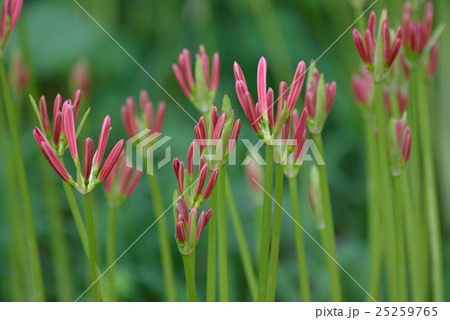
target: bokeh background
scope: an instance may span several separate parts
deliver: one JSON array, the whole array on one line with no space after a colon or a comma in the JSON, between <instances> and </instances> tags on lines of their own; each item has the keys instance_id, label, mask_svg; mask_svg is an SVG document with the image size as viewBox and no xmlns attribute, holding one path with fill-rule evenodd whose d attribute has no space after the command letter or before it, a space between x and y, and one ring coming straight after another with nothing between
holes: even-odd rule
<instances>
[{"instance_id":1,"label":"bokeh background","mask_svg":"<svg viewBox=\"0 0 450 320\"><path fill-rule=\"evenodd\" d=\"M71 70L76 63L86 63L91 77L90 93L83 95L82 108L91 107L91 115L82 135L98 139L102 119L107 113L113 118L109 147L125 135L120 115L120 108L128 96L138 97L140 89L146 89L154 103L164 99L168 105L163 134L171 137L172 157L185 158L189 144L194 135L194 123L158 85L151 79L72 0L26 0L20 20L4 58L9 65L11 81L15 83L13 62L21 55L28 71L27 88L15 88L15 103L21 115L21 142L26 164L43 267L47 295L50 300L57 300L54 267L52 237L61 236L70 259L74 299L89 286L87 261L81 246L59 179L46 163L32 136L32 129L37 123L27 96L30 92L36 99L43 93L51 102L59 91L64 99L71 98L74 90L71 80ZM176 81L171 68L182 48L186 47L194 54L200 44L204 44L209 55L218 50L221 60L220 84L216 102L225 94L230 95L237 117L243 120L241 137L257 141L238 103L234 89L233 62L238 61L246 76L251 92L256 92L256 67L260 57L265 56L268 62L268 84L277 89L280 80L291 81L297 62L317 59L354 21L357 15L349 1L343 0L185 0L79 0L79 2L118 43L179 103L197 120L200 115L184 96ZM351 74L358 71L360 64L352 39L351 28L318 60L318 66L328 79L337 81L337 98L324 129L324 141L336 230L339 263L364 287L368 288L369 260L367 237L364 142L361 114L353 102L350 83ZM447 167L450 162L450 128L448 124L450 109L449 71L450 39L447 29L440 41L441 49L437 75L430 86L431 110L442 220L445 270L450 266L450 172ZM117 290L120 301L164 301L164 294L156 228L151 228L116 264ZM117 252L121 254L154 220L152 200L146 179L142 179L138 189L118 211ZM298 284L293 221L283 214L277 300L295 301L300 298ZM251 251L256 251L255 212L261 200L250 190L242 166L228 167L234 193ZM0 165L0 296L1 301L12 300L9 281L13 273L8 262L9 253L14 249L10 240L7 194L8 185L4 183L5 166ZM314 301L325 301L330 299L324 254L318 246L306 236L307 259ZM232 226L229 220L228 231L230 274L230 294L233 301L250 301ZM104 248L108 210L102 188L97 188L93 194L98 248L101 264L105 268ZM309 170L306 164L300 173L300 200L304 227L315 238L319 238L306 195L309 184ZM200 299L204 298L207 238L203 236L197 249L197 283ZM176 181L169 164L157 173L166 207L170 206ZM389 7L389 18L392 26L400 24L403 0L379 0L373 7L378 14L383 6ZM184 299L184 269L174 238L171 238L179 299ZM345 300L366 300L366 296L350 278L341 272ZM446 0L435 2L436 21L447 23L450 16L450 3ZM54 210L60 210L65 218L60 226L53 221ZM237 159L242 161L247 153L240 142L237 147ZM450 273L446 272L446 297L450 292ZM286 185L284 206L289 212L290 202ZM174 229L171 210L168 222L171 235ZM50 188L53 195L49 198L45 188Z\"/></svg>"}]
</instances>

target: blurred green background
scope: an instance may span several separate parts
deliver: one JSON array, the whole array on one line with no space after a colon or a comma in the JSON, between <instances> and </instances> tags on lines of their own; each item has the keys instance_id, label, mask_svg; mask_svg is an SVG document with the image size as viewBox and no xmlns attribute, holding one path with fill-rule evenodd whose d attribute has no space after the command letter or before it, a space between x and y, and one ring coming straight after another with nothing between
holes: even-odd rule
<instances>
[{"instance_id":1,"label":"blurred green background","mask_svg":"<svg viewBox=\"0 0 450 320\"><path fill-rule=\"evenodd\" d=\"M238 103L235 92L232 64L236 60L243 69L251 92L256 92L256 67L260 57L265 56L268 62L268 84L276 89L280 80L291 81L297 62L317 59L355 20L356 14L348 0L230 0L226 1L188 0L79 0L79 2L118 43L177 101L197 120L200 115L184 96L175 79L171 67L184 46L194 54L200 44L204 44L209 55L218 50L221 60L220 84L216 102L220 101L223 94L230 95L237 118L243 119L241 138L257 139ZM71 98L70 72L75 63L83 61L87 64L92 78L90 99L82 99L82 108L91 107L91 114L83 136L92 136L96 144L104 115L110 114L112 122L109 146L125 135L120 115L120 108L128 96L138 97L140 89L147 89L154 104L163 99L168 105L163 133L171 137L172 156L184 159L196 125L157 84L151 79L71 0L26 0L18 26L5 53L5 62L12 62L21 52L31 73L30 84L24 92L17 92L15 101L21 115L21 142L26 164L48 299L56 300L51 241L52 234L51 207L44 194L43 177L48 175L53 183L56 207L62 210L64 217L63 231L68 244L75 296L81 294L89 286L87 261L81 246L59 179L46 163L32 136L32 129L37 123L26 94L32 93L36 99L42 94L46 95L49 105L59 91L65 99ZM337 81L337 98L324 129L324 141L336 229L339 262L363 287L367 288L369 267L366 225L366 206L363 125L360 113L353 102L349 77L360 68L360 60L352 43L351 28L318 60L318 66L328 79ZM437 75L430 86L431 108L439 185L446 270L450 264L450 171L449 118L450 107L449 72L450 40L447 29L441 40L441 49ZM121 301L164 301L164 294L156 228L151 228L116 264L117 290ZM154 220L152 201L146 179L142 179L138 189L118 211L117 252L121 254ZM293 221L283 214L277 300L295 301L300 298L298 284ZM259 200L250 191L241 166L229 167L233 190L251 249L255 250L255 209ZM9 281L11 274L8 257L11 247L6 196L7 184L0 183L0 301L11 300ZM306 236L305 240L314 301L328 301L329 293L324 253L316 244ZM250 300L232 227L229 220L230 295L233 301ZM105 268L104 244L106 236L107 208L103 191L100 186L93 192L96 228L101 265ZM309 173L307 164L300 172L300 196L304 227L315 238L319 239L306 196ZM207 238L203 236L197 249L197 283L200 299L204 298ZM170 204L176 183L172 168L169 164L157 173L167 208ZM379 0L373 7L378 14L383 6L389 7L389 18L392 25L400 25L403 0ZM363 300L367 297L348 276L341 272L345 300ZM171 237L179 299L184 299L184 272L181 257ZM436 22L447 22L450 15L448 0L435 1ZM243 145L238 143L237 159L242 161L246 155ZM446 273L446 297L450 290L450 274ZM291 210L286 186L284 208ZM171 210L168 219L171 236L174 229ZM4 182L4 166L0 166L0 179Z\"/></svg>"}]
</instances>

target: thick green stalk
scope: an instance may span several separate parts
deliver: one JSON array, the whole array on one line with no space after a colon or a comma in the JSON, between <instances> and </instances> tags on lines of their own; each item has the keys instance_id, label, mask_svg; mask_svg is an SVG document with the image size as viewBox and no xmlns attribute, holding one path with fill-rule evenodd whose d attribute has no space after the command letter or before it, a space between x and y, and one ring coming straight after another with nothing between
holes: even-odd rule
<instances>
[{"instance_id":1,"label":"thick green stalk","mask_svg":"<svg viewBox=\"0 0 450 320\"><path fill-rule=\"evenodd\" d=\"M273 220L272 235L270 251L269 267L268 274L267 301L271 302L275 301L276 287L277 271L279 256L280 237L281 229L281 215L282 211L283 189L284 167L280 164L275 164L275 199Z\"/></svg>"},{"instance_id":2,"label":"thick green stalk","mask_svg":"<svg viewBox=\"0 0 450 320\"><path fill-rule=\"evenodd\" d=\"M196 288L195 283L195 251L194 251L189 255L182 255L184 264L186 281L187 299L190 302L196 302L197 300Z\"/></svg>"},{"instance_id":3,"label":"thick green stalk","mask_svg":"<svg viewBox=\"0 0 450 320\"><path fill-rule=\"evenodd\" d=\"M217 229L216 225L217 207L217 186L215 186L210 196L210 207L212 210L212 214L210 220L208 224L208 248L207 269L206 292L206 302L214 302L216 295L216 255Z\"/></svg>"},{"instance_id":4,"label":"thick green stalk","mask_svg":"<svg viewBox=\"0 0 450 320\"><path fill-rule=\"evenodd\" d=\"M334 226L331 203L327 174L325 165L319 165L318 167L321 191L323 205L324 221L325 225L324 230L325 235L323 244L326 251L335 260L337 259L336 250ZM327 264L331 288L331 296L333 301L341 301L341 289L338 266L334 260L327 258ZM323 159L325 159L323 144L321 134L313 134L313 140Z\"/></svg>"},{"instance_id":5,"label":"thick green stalk","mask_svg":"<svg viewBox=\"0 0 450 320\"><path fill-rule=\"evenodd\" d=\"M384 200L380 202L380 211L383 215L383 224L386 241L387 265L387 273L389 301L398 301L397 268L397 255L395 243L395 221L393 208L392 191L392 187L390 181L391 176L388 167L386 129L386 122L384 113L383 90L381 83L375 83L375 98L376 120L378 139L378 197Z\"/></svg>"},{"instance_id":6,"label":"thick green stalk","mask_svg":"<svg viewBox=\"0 0 450 320\"><path fill-rule=\"evenodd\" d=\"M264 195L263 202L262 223L260 241L260 250L258 282L258 295L257 297L259 302L265 301L267 296L268 264L269 260L270 238L271 221L272 201L273 175L273 146L266 144L266 163L264 179Z\"/></svg>"},{"instance_id":7,"label":"thick green stalk","mask_svg":"<svg viewBox=\"0 0 450 320\"><path fill-rule=\"evenodd\" d=\"M109 214L107 244L107 262L110 267L108 272L109 282L109 287L110 299L112 302L117 301L117 296L115 287L115 283L114 262L116 258L116 253L115 255L116 247L116 226L117 208L111 208Z\"/></svg>"},{"instance_id":8,"label":"thick green stalk","mask_svg":"<svg viewBox=\"0 0 450 320\"><path fill-rule=\"evenodd\" d=\"M158 182L155 176L151 175L148 175L150 186L152 192L154 209L156 219L160 219L156 223L159 236L161 260L166 292L166 299L170 302L176 301L176 297L175 282L173 262L167 228L167 222L164 215L163 216L164 210L161 193Z\"/></svg>"},{"instance_id":9,"label":"thick green stalk","mask_svg":"<svg viewBox=\"0 0 450 320\"><path fill-rule=\"evenodd\" d=\"M420 232L421 227L418 213L413 207L409 187L408 175L405 173L401 175L402 192L402 196L405 211L404 218L406 233L406 244L408 261L409 273L411 284L412 300L415 302L425 301L426 297L426 292L424 291L422 278L424 277L423 270L422 272L420 262L423 258L421 249L422 238L417 236Z\"/></svg>"},{"instance_id":10,"label":"thick green stalk","mask_svg":"<svg viewBox=\"0 0 450 320\"><path fill-rule=\"evenodd\" d=\"M296 247L299 278L299 283L301 294L302 301L307 302L311 302L311 293L308 274L307 266L306 261L306 257L303 234L302 229L297 225L301 225L301 217L300 212L298 188L297 183L297 178L295 177L293 178L289 178L290 195L292 206L292 217L296 222L294 226L295 241Z\"/></svg>"},{"instance_id":11,"label":"thick green stalk","mask_svg":"<svg viewBox=\"0 0 450 320\"><path fill-rule=\"evenodd\" d=\"M89 258L90 262L91 278L93 285L93 298L95 302L101 301L100 300L99 287L97 267L97 256L96 249L95 234L94 223L91 206L90 198L90 194L84 194L83 197L85 209L87 229L89 249Z\"/></svg>"},{"instance_id":12,"label":"thick green stalk","mask_svg":"<svg viewBox=\"0 0 450 320\"><path fill-rule=\"evenodd\" d=\"M443 273L442 250L441 241L440 218L437 195L435 172L433 154L432 139L428 106L425 86L426 76L422 70L417 70L416 74L418 107L418 118L420 130L420 140L422 148L422 164L424 192L424 202L428 220L431 254L432 296L434 301L444 301L444 291L443 287L444 281Z\"/></svg>"},{"instance_id":13,"label":"thick green stalk","mask_svg":"<svg viewBox=\"0 0 450 320\"><path fill-rule=\"evenodd\" d=\"M242 264L247 282L250 292L253 301L256 301L257 295L257 282L255 273L250 252L245 236L244 230L237 209L231 188L228 176L227 174L226 179L226 198L228 202L228 206L230 211L230 215L235 233L237 242L239 248Z\"/></svg>"},{"instance_id":14,"label":"thick green stalk","mask_svg":"<svg viewBox=\"0 0 450 320\"><path fill-rule=\"evenodd\" d=\"M398 300L402 302L408 302L407 285L406 275L405 252L404 227L404 217L402 196L401 185L401 176L393 176L393 182L395 203L396 221L396 233L397 255L397 275L399 288L398 289Z\"/></svg>"},{"instance_id":15,"label":"thick green stalk","mask_svg":"<svg viewBox=\"0 0 450 320\"><path fill-rule=\"evenodd\" d=\"M218 181L218 224L217 222L218 230L218 262L219 284L219 297L221 302L229 302L228 268L227 245L227 235L226 212L226 166L224 166L219 170Z\"/></svg>"},{"instance_id":16,"label":"thick green stalk","mask_svg":"<svg viewBox=\"0 0 450 320\"><path fill-rule=\"evenodd\" d=\"M368 209L369 236L371 260L370 283L370 291L373 298L378 301L380 293L380 284L382 261L382 249L380 231L381 226L380 215L378 208L379 204L377 197L378 167L375 132L375 117L371 116L366 119L365 124L366 155L367 169L367 187Z\"/></svg>"},{"instance_id":17,"label":"thick green stalk","mask_svg":"<svg viewBox=\"0 0 450 320\"><path fill-rule=\"evenodd\" d=\"M0 78L5 105L7 117L13 141L14 146L13 150L15 167L18 180L21 192L25 217L26 239L30 261L30 273L31 273L34 301L45 301L45 296L37 239L34 226L33 216L29 194L28 186L23 157L20 146L19 129L17 125L17 121L5 70L3 63L0 58Z\"/></svg>"}]
</instances>

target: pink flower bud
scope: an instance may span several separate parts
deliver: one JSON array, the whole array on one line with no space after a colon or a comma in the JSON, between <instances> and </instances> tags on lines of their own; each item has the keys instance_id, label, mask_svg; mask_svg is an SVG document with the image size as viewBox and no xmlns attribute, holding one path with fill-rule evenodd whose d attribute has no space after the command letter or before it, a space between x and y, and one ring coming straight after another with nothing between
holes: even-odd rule
<instances>
[{"instance_id":1,"label":"pink flower bud","mask_svg":"<svg viewBox=\"0 0 450 320\"><path fill-rule=\"evenodd\" d=\"M103 122L103 123L99 139L98 146L96 153L94 166L94 170L98 169L100 166L103 160L104 155L107 143L110 129L111 121L109 116L106 116Z\"/></svg>"},{"instance_id":2,"label":"pink flower bud","mask_svg":"<svg viewBox=\"0 0 450 320\"><path fill-rule=\"evenodd\" d=\"M44 96L41 96L40 103L40 116L42 123L44 132L50 132L50 127L48 114L46 101Z\"/></svg>"},{"instance_id":3,"label":"pink flower bud","mask_svg":"<svg viewBox=\"0 0 450 320\"><path fill-rule=\"evenodd\" d=\"M98 176L97 181L100 182L108 175L113 168L117 161L121 152L122 152L124 145L124 140L122 139L116 144L110 153L103 166Z\"/></svg>"},{"instance_id":4,"label":"pink flower bud","mask_svg":"<svg viewBox=\"0 0 450 320\"><path fill-rule=\"evenodd\" d=\"M237 82L242 81L244 91L246 92L247 90L247 86L244 75L243 74L242 70L237 62L234 62L233 68L234 72L235 79L237 85Z\"/></svg>"},{"instance_id":5,"label":"pink flower bud","mask_svg":"<svg viewBox=\"0 0 450 320\"><path fill-rule=\"evenodd\" d=\"M182 244L184 244L186 241L186 236L185 231L184 224L182 221L178 221L176 225L176 239Z\"/></svg>"},{"instance_id":6,"label":"pink flower bud","mask_svg":"<svg viewBox=\"0 0 450 320\"><path fill-rule=\"evenodd\" d=\"M199 50L198 56L199 56L201 62L204 75L205 82L208 87L210 86L209 75L209 59L206 53L205 49L203 45L200 45Z\"/></svg>"},{"instance_id":7,"label":"pink flower bud","mask_svg":"<svg viewBox=\"0 0 450 320\"><path fill-rule=\"evenodd\" d=\"M306 70L306 67L304 61L301 61L298 65L294 77L289 94L288 98L288 102L289 114L293 109L297 101L301 91L304 82Z\"/></svg>"},{"instance_id":8,"label":"pink flower bud","mask_svg":"<svg viewBox=\"0 0 450 320\"><path fill-rule=\"evenodd\" d=\"M217 52L213 54L212 74L211 77L211 91L216 92L218 88L219 82L220 62L219 55Z\"/></svg>"},{"instance_id":9,"label":"pink flower bud","mask_svg":"<svg viewBox=\"0 0 450 320\"><path fill-rule=\"evenodd\" d=\"M195 208L194 208L190 211L188 223L188 229L187 236L189 239L190 235L190 232L193 226L196 222L197 213L197 209Z\"/></svg>"},{"instance_id":10,"label":"pink flower bud","mask_svg":"<svg viewBox=\"0 0 450 320\"><path fill-rule=\"evenodd\" d=\"M58 111L54 120L53 138L53 142L55 145L59 145L60 141L60 138L62 130L62 113Z\"/></svg>"},{"instance_id":11,"label":"pink flower bud","mask_svg":"<svg viewBox=\"0 0 450 320\"><path fill-rule=\"evenodd\" d=\"M198 197L201 193L203 189L208 171L208 167L205 163L205 165L201 166L201 169L199 169L198 183L195 191L195 195Z\"/></svg>"},{"instance_id":12,"label":"pink flower bud","mask_svg":"<svg viewBox=\"0 0 450 320\"><path fill-rule=\"evenodd\" d=\"M71 154L74 161L77 162L78 160L78 154L75 129L74 117L73 112L71 106L65 108L64 113L64 128L66 137L70 151Z\"/></svg>"},{"instance_id":13,"label":"pink flower bud","mask_svg":"<svg viewBox=\"0 0 450 320\"><path fill-rule=\"evenodd\" d=\"M190 89L188 87L183 77L183 75L179 67L175 64L173 64L172 67L173 70L176 78L185 96L189 98L192 97L192 93Z\"/></svg>"},{"instance_id":14,"label":"pink flower bud","mask_svg":"<svg viewBox=\"0 0 450 320\"><path fill-rule=\"evenodd\" d=\"M56 117L59 112L60 112L62 104L62 99L61 94L58 93L56 97L55 98L53 110L53 119L54 123L56 121Z\"/></svg>"},{"instance_id":15,"label":"pink flower bud","mask_svg":"<svg viewBox=\"0 0 450 320\"><path fill-rule=\"evenodd\" d=\"M269 125L270 128L273 128L275 124L274 123L274 115L273 111L274 107L274 94L272 88L269 87L267 94L268 113Z\"/></svg>"},{"instance_id":16,"label":"pink flower bud","mask_svg":"<svg viewBox=\"0 0 450 320\"><path fill-rule=\"evenodd\" d=\"M276 124L279 120L279 117L283 108L284 108L285 102L287 102L288 98L288 89L287 84L283 81L281 81L279 86L278 99L277 109Z\"/></svg>"},{"instance_id":17,"label":"pink flower bud","mask_svg":"<svg viewBox=\"0 0 450 320\"><path fill-rule=\"evenodd\" d=\"M214 188L215 184L217 180L218 174L218 169L215 169L212 173L210 177L209 181L202 196L203 200L204 200L208 199L212 192Z\"/></svg>"},{"instance_id":18,"label":"pink flower bud","mask_svg":"<svg viewBox=\"0 0 450 320\"><path fill-rule=\"evenodd\" d=\"M74 118L76 119L77 117L80 104L81 100L81 90L76 90L74 94L73 103L73 108L72 106L74 113Z\"/></svg>"},{"instance_id":19,"label":"pink flower bud","mask_svg":"<svg viewBox=\"0 0 450 320\"><path fill-rule=\"evenodd\" d=\"M435 73L436 73L438 57L439 55L439 44L437 43L431 48L430 59L428 69L428 74L430 78L434 77Z\"/></svg>"},{"instance_id":20,"label":"pink flower bud","mask_svg":"<svg viewBox=\"0 0 450 320\"><path fill-rule=\"evenodd\" d=\"M194 162L193 164L195 151L195 145L193 141L190 145L187 156L187 166L188 174L192 179L194 172Z\"/></svg>"},{"instance_id":21,"label":"pink flower bud","mask_svg":"<svg viewBox=\"0 0 450 320\"><path fill-rule=\"evenodd\" d=\"M259 62L258 66L257 77L257 84L258 100L262 115L265 116L267 115L267 98L266 94L267 90L266 88L267 66L267 62L264 57L262 57Z\"/></svg>"},{"instance_id":22,"label":"pink flower bud","mask_svg":"<svg viewBox=\"0 0 450 320\"><path fill-rule=\"evenodd\" d=\"M68 173L65 168L61 163L51 147L45 137L39 129L35 128L33 132L34 137L39 147L43 153L47 160L51 166L62 179L66 182L70 183L72 179Z\"/></svg>"},{"instance_id":23,"label":"pink flower bud","mask_svg":"<svg viewBox=\"0 0 450 320\"><path fill-rule=\"evenodd\" d=\"M166 103L163 101L161 101L158 106L156 120L154 131L157 132L161 133L165 114L166 107Z\"/></svg>"},{"instance_id":24,"label":"pink flower bud","mask_svg":"<svg viewBox=\"0 0 450 320\"><path fill-rule=\"evenodd\" d=\"M122 167L122 171L120 179L119 190L119 191L121 194L125 194L128 184L130 178L133 172L133 169L130 167L126 165L123 165Z\"/></svg>"},{"instance_id":25,"label":"pink flower bud","mask_svg":"<svg viewBox=\"0 0 450 320\"><path fill-rule=\"evenodd\" d=\"M91 139L92 138L86 138L84 146L84 169L83 176L85 181L88 181L90 177L92 169L93 153L93 143Z\"/></svg>"},{"instance_id":26,"label":"pink flower bud","mask_svg":"<svg viewBox=\"0 0 450 320\"><path fill-rule=\"evenodd\" d=\"M374 47L376 45L375 40L375 32L376 20L376 16L374 11L371 11L371 12L368 23L368 29L370 32L372 36L372 43Z\"/></svg>"},{"instance_id":27,"label":"pink flower bud","mask_svg":"<svg viewBox=\"0 0 450 320\"><path fill-rule=\"evenodd\" d=\"M354 29L353 32L353 37L356 48L360 56L364 63L369 63L369 59L366 55L366 53L361 35L357 29Z\"/></svg>"},{"instance_id":28,"label":"pink flower bud","mask_svg":"<svg viewBox=\"0 0 450 320\"><path fill-rule=\"evenodd\" d=\"M133 193L137 186L142 175L142 172L140 171L135 171L133 177L128 185L128 186L125 192L126 197L128 197Z\"/></svg>"},{"instance_id":29,"label":"pink flower bud","mask_svg":"<svg viewBox=\"0 0 450 320\"><path fill-rule=\"evenodd\" d=\"M405 164L408 160L410 155L411 147L411 134L409 126L406 129L403 143L402 154L402 159Z\"/></svg>"},{"instance_id":30,"label":"pink flower bud","mask_svg":"<svg viewBox=\"0 0 450 320\"><path fill-rule=\"evenodd\" d=\"M227 149L228 154L229 153L232 151L236 144L240 131L241 126L241 122L239 118L234 124Z\"/></svg>"},{"instance_id":31,"label":"pink flower bud","mask_svg":"<svg viewBox=\"0 0 450 320\"><path fill-rule=\"evenodd\" d=\"M215 146L216 146L218 141L221 137L223 129L226 119L226 115L227 114L223 113L222 114L218 120L214 128L214 131L212 137L214 145Z\"/></svg>"},{"instance_id":32,"label":"pink flower bud","mask_svg":"<svg viewBox=\"0 0 450 320\"><path fill-rule=\"evenodd\" d=\"M334 101L336 93L336 83L337 82L333 81L330 86L327 82L326 87L326 103L327 101L326 110L327 115L330 111Z\"/></svg>"},{"instance_id":33,"label":"pink flower bud","mask_svg":"<svg viewBox=\"0 0 450 320\"><path fill-rule=\"evenodd\" d=\"M190 53L187 49L183 49L181 54L180 55L179 60L179 64L182 70L188 86L191 88L195 85L194 80L192 69L192 62Z\"/></svg>"}]
</instances>

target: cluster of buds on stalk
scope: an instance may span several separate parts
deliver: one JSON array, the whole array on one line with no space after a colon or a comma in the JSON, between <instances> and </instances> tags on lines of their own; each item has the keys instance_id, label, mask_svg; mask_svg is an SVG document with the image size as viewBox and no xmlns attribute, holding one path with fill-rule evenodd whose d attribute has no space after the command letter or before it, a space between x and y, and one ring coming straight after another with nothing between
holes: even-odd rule
<instances>
[{"instance_id":1,"label":"cluster of buds on stalk","mask_svg":"<svg viewBox=\"0 0 450 320\"><path fill-rule=\"evenodd\" d=\"M406 111L408 106L409 100L409 96L401 88L397 88L393 91L389 91L384 88L383 95L384 105L388 115L398 117L402 117Z\"/></svg>"},{"instance_id":2,"label":"cluster of buds on stalk","mask_svg":"<svg viewBox=\"0 0 450 320\"><path fill-rule=\"evenodd\" d=\"M248 90L246 81L243 73L239 65L235 61L234 66L234 72L236 83L236 90L239 101L255 133L267 144L271 144L272 140L279 138L285 125L287 120L293 111L301 91L305 77L306 68L303 60L298 64L290 89L285 82L280 82L277 103L277 110L276 117L274 117L274 92L271 87L267 90L266 76L267 78L267 62L263 56L259 61L257 73L257 85L258 101L255 106L252 96Z\"/></svg>"},{"instance_id":3,"label":"cluster of buds on stalk","mask_svg":"<svg viewBox=\"0 0 450 320\"><path fill-rule=\"evenodd\" d=\"M397 176L401 174L403 168L407 162L409 158L411 149L411 134L409 126L406 126L404 118L398 119L392 118L389 125L389 132L390 140L388 153L389 157L391 172L393 176Z\"/></svg>"},{"instance_id":4,"label":"cluster of buds on stalk","mask_svg":"<svg viewBox=\"0 0 450 320\"><path fill-rule=\"evenodd\" d=\"M15 27L22 9L23 0L4 0L3 4L0 25L0 59L3 52L9 39L9 38Z\"/></svg>"},{"instance_id":5,"label":"cluster of buds on stalk","mask_svg":"<svg viewBox=\"0 0 450 320\"><path fill-rule=\"evenodd\" d=\"M203 45L200 45L198 53L197 53L193 73L192 66L191 55L188 49L183 49L178 58L178 64L173 64L172 67L176 78L184 94L199 111L204 114L209 111L212 104L219 85L219 81L220 61L218 52L213 53L211 74L210 76L209 59Z\"/></svg>"},{"instance_id":6,"label":"cluster of buds on stalk","mask_svg":"<svg viewBox=\"0 0 450 320\"><path fill-rule=\"evenodd\" d=\"M306 107L302 111L301 117L295 108L291 117L289 117L282 131L282 143L274 148L274 157L278 156L282 162L278 162L286 165L284 167L284 172L287 177L293 178L297 175L299 167L303 162L304 148L307 134L306 129L308 114ZM292 131L292 137L289 133ZM291 128L291 122L292 124L292 130Z\"/></svg>"},{"instance_id":7,"label":"cluster of buds on stalk","mask_svg":"<svg viewBox=\"0 0 450 320\"><path fill-rule=\"evenodd\" d=\"M91 138L86 138L84 145L84 165L82 170L78 152L75 129L75 108L69 104L64 110L62 126L77 173L76 181L74 181L59 159L52 146L40 129L36 127L33 132L36 141L41 150L49 163L62 179L76 189L82 194L86 194L90 192L106 178L115 165L124 146L124 140L120 140L114 147L101 168L111 126L109 115L104 120L97 149L94 155L94 146Z\"/></svg>"},{"instance_id":8,"label":"cluster of buds on stalk","mask_svg":"<svg viewBox=\"0 0 450 320\"><path fill-rule=\"evenodd\" d=\"M324 75L319 73L313 62L308 75L307 88L305 98L305 104L308 111L308 124L310 132L314 134L319 134L322 132L325 122L334 102L336 94L336 84L334 81L331 83L326 83Z\"/></svg>"},{"instance_id":9,"label":"cluster of buds on stalk","mask_svg":"<svg viewBox=\"0 0 450 320\"><path fill-rule=\"evenodd\" d=\"M180 253L184 255L190 255L194 250L202 234L212 215L212 210L202 211L197 221L197 208L193 208L189 210L181 197L175 198L176 204L174 207L175 223L175 236Z\"/></svg>"},{"instance_id":10,"label":"cluster of buds on stalk","mask_svg":"<svg viewBox=\"0 0 450 320\"><path fill-rule=\"evenodd\" d=\"M241 122L239 119L235 121L234 114L229 97L225 94L223 101L222 112L220 116L216 107L211 108L207 115L205 121L205 116L201 116L199 121L194 130L195 140L202 155L211 170L217 169L223 166L230 153L232 152L236 144L240 132Z\"/></svg>"},{"instance_id":11,"label":"cluster of buds on stalk","mask_svg":"<svg viewBox=\"0 0 450 320\"><path fill-rule=\"evenodd\" d=\"M360 74L356 74L352 75L351 81L352 83L352 87L353 97L358 106L367 111L371 110L370 106L373 98L373 82L372 77L369 71L364 67L361 70Z\"/></svg>"},{"instance_id":12,"label":"cluster of buds on stalk","mask_svg":"<svg viewBox=\"0 0 450 320\"><path fill-rule=\"evenodd\" d=\"M353 29L353 37L357 51L368 69L372 74L375 82L381 82L390 69L400 50L402 42L402 29L399 27L394 37L394 39L391 46L391 32L387 18L387 10L384 8L381 18L381 22L378 33L378 36L375 35L376 17L374 12L372 11L369 19L367 28L364 35L364 42L361 35L357 29Z\"/></svg>"},{"instance_id":13,"label":"cluster of buds on stalk","mask_svg":"<svg viewBox=\"0 0 450 320\"><path fill-rule=\"evenodd\" d=\"M75 122L79 112L79 110L81 99L81 91L77 90L74 94L73 100L66 100L63 104L61 95L59 94L55 97L53 108L53 127L50 122L49 119L47 104L45 96L41 96L38 106L30 94L30 100L39 122L40 128L44 134L50 145L58 157L63 155L68 146L68 141L66 136L64 118L67 109L71 109ZM79 135L89 114L90 110L88 108L79 124L76 134L76 138Z\"/></svg>"},{"instance_id":14,"label":"cluster of buds on stalk","mask_svg":"<svg viewBox=\"0 0 450 320\"><path fill-rule=\"evenodd\" d=\"M121 111L122 119L126 134L128 138L133 140L133 144L139 144L142 139L151 139L146 146L151 147L157 140L157 139L161 134L166 108L166 103L163 101L160 102L157 108L156 114L155 114L153 105L146 91L142 90L139 97L141 110L143 115L139 115L136 110L136 104L133 97L128 97L124 106L122 106ZM142 138L138 135L145 130L152 134L148 137L146 134L142 134ZM145 153L140 156L146 157Z\"/></svg>"},{"instance_id":15,"label":"cluster of buds on stalk","mask_svg":"<svg viewBox=\"0 0 450 320\"><path fill-rule=\"evenodd\" d=\"M111 209L115 209L121 205L133 192L137 186L142 175L142 171L135 170L127 164L125 153L126 152L122 151L116 163L111 171L105 179L103 184L105 193L108 200L108 204Z\"/></svg>"},{"instance_id":16,"label":"cluster of buds on stalk","mask_svg":"<svg viewBox=\"0 0 450 320\"><path fill-rule=\"evenodd\" d=\"M203 155L200 157L200 161L198 169L198 177L194 181L194 171L195 145L193 141L189 148L187 156L187 168L185 168L184 163L177 158L173 159L173 167L178 184L179 189L175 191L176 196L182 198L188 209L197 208L207 200L213 191L218 175L218 169L214 169L211 174L207 184L206 182L209 169L208 164L205 163ZM206 183L206 189L204 187Z\"/></svg>"},{"instance_id":17,"label":"cluster of buds on stalk","mask_svg":"<svg viewBox=\"0 0 450 320\"><path fill-rule=\"evenodd\" d=\"M319 230L323 230L325 228L324 215L324 211L322 199L322 195L319 174L317 166L313 165L311 169L310 174L310 184L311 186L308 192L308 196L310 204L316 225Z\"/></svg>"},{"instance_id":18,"label":"cluster of buds on stalk","mask_svg":"<svg viewBox=\"0 0 450 320\"><path fill-rule=\"evenodd\" d=\"M439 50L438 39L443 30L443 25L438 26L434 32L432 32L434 16L433 9L433 3L429 0L426 4L424 16L422 21L416 21L411 18L411 4L407 1L404 6L402 26L403 32L402 43L403 47L402 66L406 76L409 80L410 68L423 59L424 64L427 64L428 74L430 78L434 77L436 70ZM423 58L428 56L428 59Z\"/></svg>"}]
</instances>

